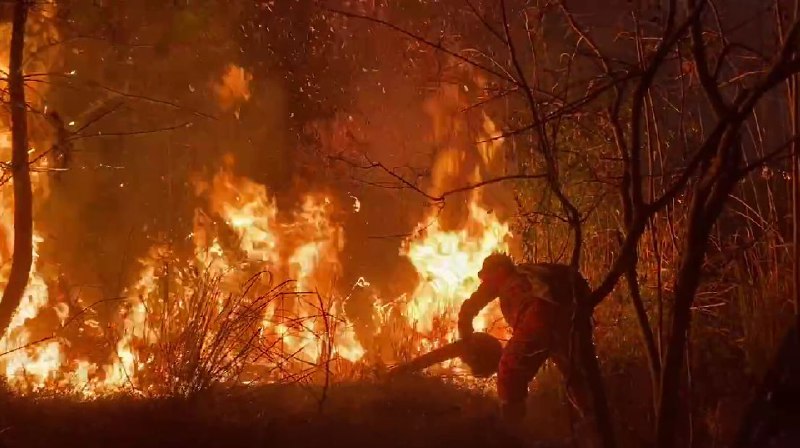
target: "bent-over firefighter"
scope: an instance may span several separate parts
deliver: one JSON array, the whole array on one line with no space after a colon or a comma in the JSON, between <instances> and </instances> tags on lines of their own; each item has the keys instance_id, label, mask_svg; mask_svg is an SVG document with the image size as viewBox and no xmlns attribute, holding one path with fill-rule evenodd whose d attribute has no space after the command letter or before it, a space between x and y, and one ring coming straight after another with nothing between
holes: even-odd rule
<instances>
[{"instance_id":1,"label":"bent-over firefighter","mask_svg":"<svg viewBox=\"0 0 800 448\"><path fill-rule=\"evenodd\" d=\"M458 318L458 330L462 339L468 343L474 333L473 320L485 306L499 297L502 315L512 330L512 335L502 352L498 369L497 387L504 417L513 422L521 420L525 415L528 386L546 360L551 359L565 379L570 400L583 419L590 417L591 403L585 376L579 362L574 362L575 341L581 341L573 336L575 308L591 293L588 283L579 272L567 265L547 263L531 263L515 264L509 255L494 253L486 258L478 275L481 281L480 286L461 306Z\"/></svg>"}]
</instances>

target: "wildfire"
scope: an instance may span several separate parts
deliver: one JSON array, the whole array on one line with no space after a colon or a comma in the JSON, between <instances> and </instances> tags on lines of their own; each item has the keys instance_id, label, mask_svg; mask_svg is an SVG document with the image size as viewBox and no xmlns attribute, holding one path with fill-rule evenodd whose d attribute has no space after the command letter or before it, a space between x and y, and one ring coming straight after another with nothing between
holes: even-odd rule
<instances>
[{"instance_id":1,"label":"wildfire","mask_svg":"<svg viewBox=\"0 0 800 448\"><path fill-rule=\"evenodd\" d=\"M441 214L428 216L418 225L413 237L405 242L400 253L409 259L418 273L420 281L413 293L402 301L402 308L394 313L401 314L416 336L412 353L424 351L457 339L457 315L461 305L479 285L477 274L485 257L496 251L508 252L511 235L508 224L501 221L483 205L481 190L473 190L468 197L465 217L457 229L446 231ZM478 183L486 173L497 173L503 166L503 141L498 128L488 115L483 114L482 143L465 147L444 146L435 160L432 171L432 190L439 193L453 187L452 182L462 182L466 179ZM460 130L461 123L452 123L452 110L463 110L458 90L451 86L443 88L442 96L433 99L428 105L434 128L434 137L439 136L447 142L451 140L446 133ZM479 314L474 323L476 330L489 332L500 338L508 338L508 329L502 325L502 315L496 301Z\"/></svg>"},{"instance_id":2,"label":"wildfire","mask_svg":"<svg viewBox=\"0 0 800 448\"><path fill-rule=\"evenodd\" d=\"M154 245L140 261L139 274L130 282L113 308L102 318L94 308L79 309L50 294L48 279L41 275L37 250L25 295L0 343L0 366L11 386L22 392L59 389L90 397L120 391L158 394L196 390L213 382L265 382L302 378L368 363L367 351L385 353L380 347L364 345L355 332L354 318L347 311L351 291L370 285L363 277L353 285L340 284L345 233L337 210L361 211L361 201L352 195L353 204L342 206L327 192L310 191L288 209L279 209L276 199L265 186L235 173L236 161L231 153L223 158L220 169L207 180L196 180L193 191L204 203L195 212L190 251L181 251L167 244ZM415 355L455 339L457 310L478 285L477 273L489 253L509 250L510 227L489 210L477 192L468 198L463 221L454 229L437 215L424 216L411 238L404 242L399 255L409 259L420 278L417 287L398 298L377 299L372 306L377 323L373 334L403 341L402 351L382 360L393 363L401 356ZM475 181L502 165L503 139L493 138L471 148L451 146L440 149L433 164L431 191L439 192L466 178ZM222 109L229 109L249 100L251 75L238 66L229 66L214 89ZM0 284L7 282L13 237L11 188L0 188L0 272ZM452 91L439 103L430 104L435 138L447 139L446 130L452 127L444 112L463 109ZM99 347L97 353L77 355L74 342L61 332L72 324ZM498 307L490 307L477 318L477 329L504 336ZM0 155L7 160L11 145L6 117L0 130ZM46 176L33 175L34 194L41 197L47 193ZM497 127L484 115L483 137L498 137ZM53 322L45 332L33 322ZM36 233L34 249L44 240Z\"/></svg>"},{"instance_id":3,"label":"wildfire","mask_svg":"<svg viewBox=\"0 0 800 448\"><path fill-rule=\"evenodd\" d=\"M407 303L403 314L414 329L424 335L424 345L453 341L457 335L454 326L460 306L478 286L477 274L485 257L496 251L508 251L509 225L500 222L490 213L475 202L470 202L468 219L464 228L456 231L443 231L439 220L435 220L429 225L422 225L416 238L407 242L401 253L410 259L420 276L421 281ZM494 323L501 317L498 308L487 308L479 316L475 323L477 330L484 331L494 327Z\"/></svg>"},{"instance_id":4,"label":"wildfire","mask_svg":"<svg viewBox=\"0 0 800 448\"><path fill-rule=\"evenodd\" d=\"M239 238L239 246L252 260L273 264L279 261L277 233L277 209L275 203L268 195L264 186L255 183L245 178L238 178L233 175L233 156L227 155L224 159L223 168L214 176L209 193L209 203L211 211L224 219L226 224L235 231ZM200 194L208 187L201 183L197 189Z\"/></svg>"},{"instance_id":5,"label":"wildfire","mask_svg":"<svg viewBox=\"0 0 800 448\"><path fill-rule=\"evenodd\" d=\"M341 271L340 256L344 244L343 228L333 220L334 203L323 194L308 194L297 210L282 214L264 186L233 174L230 157L208 185L199 185L196 192L207 199L208 209L198 211L193 239L195 255L191 265L218 279L208 308L196 298L205 286L176 268L172 275L167 267L175 255L157 246L143 260L140 276L126 291L127 302L120 307L105 336L116 340L106 364L82 359L68 360L63 351L64 341L57 339L12 353L3 360L6 375L20 390L35 390L54 385L92 396L116 390L157 391L155 378L164 374L175 375L175 359L183 359L185 348L171 360L161 359L189 336L195 337L196 357L208 356L221 333L230 331L225 316L245 312L259 314L251 321L259 346L280 352L277 356L250 358L250 367L267 373L261 380L276 380L338 359L351 364L362 362L366 353L344 308L348 296L340 294L335 283ZM401 315L407 333L413 336L412 353L419 353L455 339L455 320L460 305L478 285L477 275L483 259L493 251L508 249L509 227L479 204L477 195L469 204L465 224L457 230L446 230L435 216L420 224L414 237L405 242L400 255L407 257L420 275L419 285L410 294L387 305L375 304L381 320ZM4 346L12 349L31 342L25 324L48 305L58 312L62 325L69 312L65 304L50 304L46 284L34 269L24 302L15 316ZM494 325L499 319L499 309L489 307L476 322L477 329L503 332ZM249 290L243 273L269 271L276 280ZM196 318L208 319L204 334L185 334ZM227 228L236 238L224 244L220 238ZM230 305L231 297L242 294L236 306ZM199 315L193 309L207 309L210 315ZM368 285L361 278L353 288Z\"/></svg>"},{"instance_id":6,"label":"wildfire","mask_svg":"<svg viewBox=\"0 0 800 448\"><path fill-rule=\"evenodd\" d=\"M28 327L30 322L49 309L62 317L68 314L70 308L62 303L51 303L46 282L38 270L37 263L39 259L38 246L43 240L34 227L33 242L33 262L28 283L20 303L5 334L0 339L0 352L5 353L0 360L0 364L10 385L21 389L38 390L43 388L64 370L70 371L71 363L67 362L63 353L64 341L55 337L39 339L40 345L28 346L34 342L32 329ZM28 43L25 49L27 69L36 72L48 72L57 62L55 58L43 59L34 56L39 48L48 42L59 40L58 32L50 23L49 19L55 11L49 6L43 6L41 15L31 18L28 25L31 33L40 37ZM0 191L0 206L4 212L0 214L0 281L5 284L9 274L13 243L13 211L12 178ZM10 160L11 149L10 118L7 113L0 117L0 158L5 161ZM40 198L47 196L48 190L46 178L35 173L31 176L33 195ZM4 46L0 48L0 71L7 74L9 69L7 65L9 48ZM0 40L8 43L11 32L11 23L4 23L0 28ZM39 95L32 100L37 108L41 108L41 99L47 90L46 84L38 91ZM40 137L37 143L47 146L47 137Z\"/></svg>"}]
</instances>

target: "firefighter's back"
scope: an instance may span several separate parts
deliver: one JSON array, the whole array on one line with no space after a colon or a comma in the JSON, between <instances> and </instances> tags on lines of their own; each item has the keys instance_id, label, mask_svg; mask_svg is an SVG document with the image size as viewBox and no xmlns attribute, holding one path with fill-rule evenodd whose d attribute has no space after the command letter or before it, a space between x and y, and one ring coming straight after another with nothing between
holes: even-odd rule
<instances>
[{"instance_id":1,"label":"firefighter's back","mask_svg":"<svg viewBox=\"0 0 800 448\"><path fill-rule=\"evenodd\" d=\"M581 302L587 298L591 291L587 281L580 273L568 265L553 263L525 263L518 265L518 270L526 275L532 286L534 297L562 305L569 306Z\"/></svg>"}]
</instances>

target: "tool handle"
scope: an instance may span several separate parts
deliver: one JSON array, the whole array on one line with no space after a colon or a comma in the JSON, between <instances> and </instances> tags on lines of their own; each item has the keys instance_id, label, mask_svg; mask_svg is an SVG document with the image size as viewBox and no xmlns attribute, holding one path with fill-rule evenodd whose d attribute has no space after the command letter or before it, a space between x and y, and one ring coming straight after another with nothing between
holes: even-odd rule
<instances>
[{"instance_id":1,"label":"tool handle","mask_svg":"<svg viewBox=\"0 0 800 448\"><path fill-rule=\"evenodd\" d=\"M406 374L422 370L433 365L455 358L459 357L466 354L466 344L462 339L457 341L447 344L397 366L390 371L390 375Z\"/></svg>"}]
</instances>

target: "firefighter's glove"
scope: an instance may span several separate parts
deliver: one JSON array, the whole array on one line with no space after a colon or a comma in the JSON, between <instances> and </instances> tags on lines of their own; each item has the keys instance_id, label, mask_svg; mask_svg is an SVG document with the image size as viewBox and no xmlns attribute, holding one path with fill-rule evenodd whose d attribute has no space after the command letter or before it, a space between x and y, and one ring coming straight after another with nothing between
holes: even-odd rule
<instances>
[{"instance_id":1,"label":"firefighter's glove","mask_svg":"<svg viewBox=\"0 0 800 448\"><path fill-rule=\"evenodd\" d=\"M459 337L464 340L469 340L473 333L474 333L474 329L471 320L460 318L458 324Z\"/></svg>"}]
</instances>

